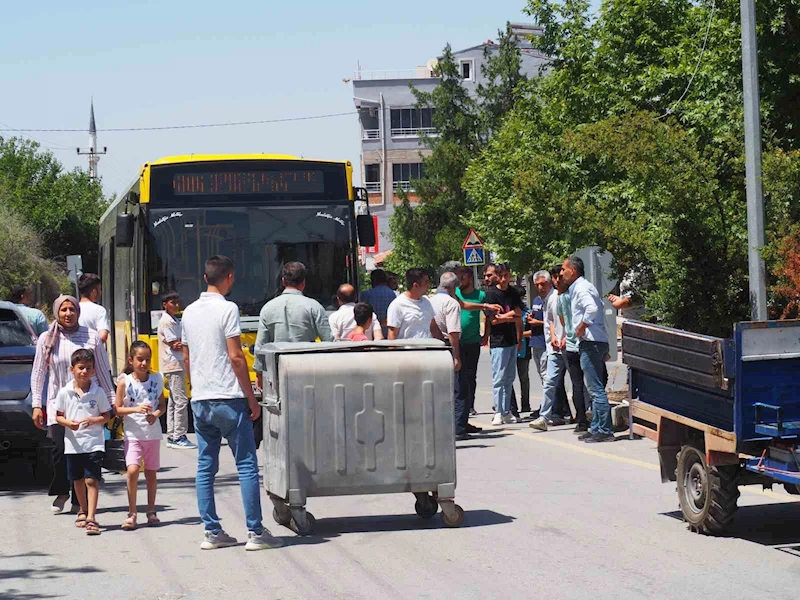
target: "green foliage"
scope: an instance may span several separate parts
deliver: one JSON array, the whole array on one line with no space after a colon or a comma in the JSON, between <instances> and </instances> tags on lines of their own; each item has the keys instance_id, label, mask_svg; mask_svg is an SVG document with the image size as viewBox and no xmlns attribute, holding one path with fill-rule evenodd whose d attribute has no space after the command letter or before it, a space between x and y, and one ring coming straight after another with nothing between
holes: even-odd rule
<instances>
[{"instance_id":1,"label":"green foliage","mask_svg":"<svg viewBox=\"0 0 800 600\"><path fill-rule=\"evenodd\" d=\"M6 299L14 285L39 284L41 302L47 306L57 294L68 288L69 284L63 269L53 262L42 257L41 243L35 231L29 226L3 202L3 195L0 190L0 255L3 259L0 263L0 298Z\"/></svg>"},{"instance_id":2,"label":"green foliage","mask_svg":"<svg viewBox=\"0 0 800 600\"><path fill-rule=\"evenodd\" d=\"M38 235L42 244L42 252L45 257L60 260L71 254L82 254L85 271L96 271L98 247L98 227L99 219L107 205L99 182L91 180L87 173L77 168L67 173L50 152L40 152L36 142L14 138L4 139L0 137L0 187L3 191L2 203L20 216Z\"/></svg>"}]
</instances>

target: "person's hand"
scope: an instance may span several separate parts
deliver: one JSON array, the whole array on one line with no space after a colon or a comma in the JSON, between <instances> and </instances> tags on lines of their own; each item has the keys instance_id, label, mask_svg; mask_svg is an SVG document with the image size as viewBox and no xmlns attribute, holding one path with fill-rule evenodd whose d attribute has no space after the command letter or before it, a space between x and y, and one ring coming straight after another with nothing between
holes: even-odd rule
<instances>
[{"instance_id":1,"label":"person's hand","mask_svg":"<svg viewBox=\"0 0 800 600\"><path fill-rule=\"evenodd\" d=\"M146 421L151 425L155 423L158 419L158 418L154 413L150 413L146 415Z\"/></svg>"},{"instance_id":2,"label":"person's hand","mask_svg":"<svg viewBox=\"0 0 800 600\"><path fill-rule=\"evenodd\" d=\"M135 406L134 412L137 414L146 414L150 412L150 405L148 404L142 404L136 407Z\"/></svg>"},{"instance_id":3,"label":"person's hand","mask_svg":"<svg viewBox=\"0 0 800 600\"><path fill-rule=\"evenodd\" d=\"M71 430L76 431L83 425L84 421L79 421L81 422L75 421L68 421L68 426Z\"/></svg>"},{"instance_id":4,"label":"person's hand","mask_svg":"<svg viewBox=\"0 0 800 600\"><path fill-rule=\"evenodd\" d=\"M35 426L39 429L44 430L44 414L41 408L34 408L32 414L32 419Z\"/></svg>"},{"instance_id":5,"label":"person's hand","mask_svg":"<svg viewBox=\"0 0 800 600\"><path fill-rule=\"evenodd\" d=\"M604 357L604 362L607 362L611 360L611 358L610 354L606 354Z\"/></svg>"},{"instance_id":6,"label":"person's hand","mask_svg":"<svg viewBox=\"0 0 800 600\"><path fill-rule=\"evenodd\" d=\"M621 298L618 296L613 294L609 294L608 299L612 304L618 301Z\"/></svg>"},{"instance_id":7,"label":"person's hand","mask_svg":"<svg viewBox=\"0 0 800 600\"><path fill-rule=\"evenodd\" d=\"M261 415L261 406L257 401L254 395L251 394L250 398L248 398L248 402L251 413L250 417L251 421L256 421Z\"/></svg>"},{"instance_id":8,"label":"person's hand","mask_svg":"<svg viewBox=\"0 0 800 600\"><path fill-rule=\"evenodd\" d=\"M460 371L461 367L461 363L460 359L456 358L454 360L454 371L456 372Z\"/></svg>"},{"instance_id":9,"label":"person's hand","mask_svg":"<svg viewBox=\"0 0 800 600\"><path fill-rule=\"evenodd\" d=\"M575 334L578 339L582 338L587 328L586 323L582 322L576 327L575 332Z\"/></svg>"},{"instance_id":10,"label":"person's hand","mask_svg":"<svg viewBox=\"0 0 800 600\"><path fill-rule=\"evenodd\" d=\"M532 325L534 320L532 313L528 313L526 317L526 320L527 324Z\"/></svg>"},{"instance_id":11,"label":"person's hand","mask_svg":"<svg viewBox=\"0 0 800 600\"><path fill-rule=\"evenodd\" d=\"M503 313L505 309L501 306L497 304L486 304L486 306L487 310L498 313Z\"/></svg>"}]
</instances>

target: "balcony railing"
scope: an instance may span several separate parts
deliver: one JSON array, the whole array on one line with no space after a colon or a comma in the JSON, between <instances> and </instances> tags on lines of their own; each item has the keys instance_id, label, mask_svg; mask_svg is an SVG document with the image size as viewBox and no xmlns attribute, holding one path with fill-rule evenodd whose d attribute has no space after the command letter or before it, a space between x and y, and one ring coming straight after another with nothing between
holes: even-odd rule
<instances>
[{"instance_id":1,"label":"balcony railing","mask_svg":"<svg viewBox=\"0 0 800 600\"><path fill-rule=\"evenodd\" d=\"M391 128L391 137L418 137L421 135L436 135L437 132L436 128L430 127L424 127L418 128Z\"/></svg>"},{"instance_id":2,"label":"balcony railing","mask_svg":"<svg viewBox=\"0 0 800 600\"><path fill-rule=\"evenodd\" d=\"M379 140L381 136L380 135L380 129L362 129L362 140Z\"/></svg>"},{"instance_id":3,"label":"balcony railing","mask_svg":"<svg viewBox=\"0 0 800 600\"><path fill-rule=\"evenodd\" d=\"M358 71L354 73L354 80L375 80L398 79L423 79L435 77L433 72L425 66L422 66L412 69L385 70L369 71Z\"/></svg>"},{"instance_id":4,"label":"balcony railing","mask_svg":"<svg viewBox=\"0 0 800 600\"><path fill-rule=\"evenodd\" d=\"M365 188L366 188L368 192L380 192L381 190L381 182L366 182L365 184Z\"/></svg>"},{"instance_id":5,"label":"balcony railing","mask_svg":"<svg viewBox=\"0 0 800 600\"><path fill-rule=\"evenodd\" d=\"M393 191L397 191L400 189L407 192L414 191L414 181L394 181L393 184Z\"/></svg>"}]
</instances>

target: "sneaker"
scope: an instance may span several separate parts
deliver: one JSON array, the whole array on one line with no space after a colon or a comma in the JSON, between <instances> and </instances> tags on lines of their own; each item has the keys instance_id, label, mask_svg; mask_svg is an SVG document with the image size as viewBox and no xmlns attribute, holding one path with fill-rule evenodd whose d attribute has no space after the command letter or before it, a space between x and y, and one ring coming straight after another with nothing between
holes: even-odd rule
<instances>
[{"instance_id":1,"label":"sneaker","mask_svg":"<svg viewBox=\"0 0 800 600\"><path fill-rule=\"evenodd\" d=\"M274 536L265 528L260 534L250 531L248 534L248 540L245 546L245 550L250 551L254 551L278 548L283 546L284 544L283 540Z\"/></svg>"},{"instance_id":2,"label":"sneaker","mask_svg":"<svg viewBox=\"0 0 800 600\"><path fill-rule=\"evenodd\" d=\"M529 423L529 427L535 429L542 431L547 431L548 427L547 420L542 417L537 417L533 422Z\"/></svg>"},{"instance_id":3,"label":"sneaker","mask_svg":"<svg viewBox=\"0 0 800 600\"><path fill-rule=\"evenodd\" d=\"M616 441L616 437L612 434L596 434L584 440L587 443L597 443L612 442Z\"/></svg>"},{"instance_id":4,"label":"sneaker","mask_svg":"<svg viewBox=\"0 0 800 600\"><path fill-rule=\"evenodd\" d=\"M184 435L176 439L172 440L172 442L167 442L168 447L178 449L196 449L197 445L193 443Z\"/></svg>"},{"instance_id":5,"label":"sneaker","mask_svg":"<svg viewBox=\"0 0 800 600\"><path fill-rule=\"evenodd\" d=\"M519 418L513 414L511 413L507 413L502 416L502 423L505 424L514 424L519 422Z\"/></svg>"},{"instance_id":6,"label":"sneaker","mask_svg":"<svg viewBox=\"0 0 800 600\"><path fill-rule=\"evenodd\" d=\"M589 427L587 423L578 423L573 432L575 434L579 434L583 433L588 432L588 427Z\"/></svg>"},{"instance_id":7,"label":"sneaker","mask_svg":"<svg viewBox=\"0 0 800 600\"><path fill-rule=\"evenodd\" d=\"M492 421L492 425L502 425L503 423L503 415L500 413L496 413Z\"/></svg>"},{"instance_id":8,"label":"sneaker","mask_svg":"<svg viewBox=\"0 0 800 600\"><path fill-rule=\"evenodd\" d=\"M474 409L470 409L469 414L471 416L477 416L478 414L478 412L473 408Z\"/></svg>"},{"instance_id":9,"label":"sneaker","mask_svg":"<svg viewBox=\"0 0 800 600\"><path fill-rule=\"evenodd\" d=\"M587 430L584 434L579 435L577 439L580 441L584 441L591 437L595 436L592 432L587 429Z\"/></svg>"},{"instance_id":10,"label":"sneaker","mask_svg":"<svg viewBox=\"0 0 800 600\"><path fill-rule=\"evenodd\" d=\"M549 418L547 422L549 426L561 426L566 424L566 421L562 418L560 416L554 415L550 420Z\"/></svg>"},{"instance_id":11,"label":"sneaker","mask_svg":"<svg viewBox=\"0 0 800 600\"><path fill-rule=\"evenodd\" d=\"M218 549L218 548L234 546L238 544L237 539L230 536L222 530L216 533L206 530L204 540L201 544L201 550L207 550Z\"/></svg>"},{"instance_id":12,"label":"sneaker","mask_svg":"<svg viewBox=\"0 0 800 600\"><path fill-rule=\"evenodd\" d=\"M540 409L535 409L537 410L532 411L529 416L530 419L535 419L539 418L540 414Z\"/></svg>"},{"instance_id":13,"label":"sneaker","mask_svg":"<svg viewBox=\"0 0 800 600\"><path fill-rule=\"evenodd\" d=\"M475 426L471 424L468 424L466 428L466 433L479 433L483 431L483 428Z\"/></svg>"}]
</instances>

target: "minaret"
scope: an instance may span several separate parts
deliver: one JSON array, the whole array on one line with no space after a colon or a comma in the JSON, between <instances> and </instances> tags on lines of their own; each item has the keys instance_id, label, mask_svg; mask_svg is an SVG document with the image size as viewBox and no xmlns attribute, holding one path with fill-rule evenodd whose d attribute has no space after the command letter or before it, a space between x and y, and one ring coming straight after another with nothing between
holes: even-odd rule
<instances>
[{"instance_id":1,"label":"minaret","mask_svg":"<svg viewBox=\"0 0 800 600\"><path fill-rule=\"evenodd\" d=\"M91 179L96 179L98 175L97 165L100 159L100 155L106 154L107 148L103 147L102 153L98 150L97 141L97 133L94 110L92 97L90 105L89 139L90 144L88 152L81 152L80 148L76 149L79 155L87 155L89 163L89 174Z\"/></svg>"}]
</instances>

